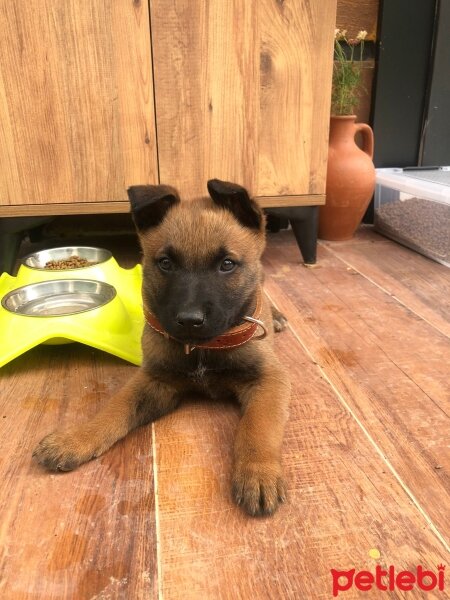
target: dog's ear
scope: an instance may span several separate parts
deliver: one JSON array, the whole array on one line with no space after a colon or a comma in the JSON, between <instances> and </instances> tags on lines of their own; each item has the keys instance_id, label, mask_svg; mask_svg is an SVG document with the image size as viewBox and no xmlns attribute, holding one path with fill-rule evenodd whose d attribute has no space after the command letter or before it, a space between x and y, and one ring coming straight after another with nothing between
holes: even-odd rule
<instances>
[{"instance_id":1,"label":"dog's ear","mask_svg":"<svg viewBox=\"0 0 450 600\"><path fill-rule=\"evenodd\" d=\"M143 232L152 227L155 227L160 224L170 207L180 202L177 191L173 188L163 185L140 185L130 187L127 191L130 200L132 217L138 231Z\"/></svg>"},{"instance_id":2,"label":"dog's ear","mask_svg":"<svg viewBox=\"0 0 450 600\"><path fill-rule=\"evenodd\" d=\"M230 211L241 224L252 229L260 230L263 223L263 212L257 203L250 198L246 189L240 185L215 179L207 181L208 192L215 204Z\"/></svg>"}]
</instances>

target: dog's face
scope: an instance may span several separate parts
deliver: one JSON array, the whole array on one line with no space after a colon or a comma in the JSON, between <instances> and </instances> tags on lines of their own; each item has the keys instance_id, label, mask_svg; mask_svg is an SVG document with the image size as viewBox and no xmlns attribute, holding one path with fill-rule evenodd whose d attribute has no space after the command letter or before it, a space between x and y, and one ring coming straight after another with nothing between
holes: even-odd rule
<instances>
[{"instance_id":1,"label":"dog's face","mask_svg":"<svg viewBox=\"0 0 450 600\"><path fill-rule=\"evenodd\" d=\"M243 316L253 309L252 302L262 279L260 259L265 244L264 219L261 209L249 197L245 189L237 185L212 179L207 186L212 200L204 199L193 202L181 202L175 190L166 186L135 186L128 189L133 217L138 231L144 255L143 268L143 301L159 321L169 335L183 342L193 344L209 340L240 323Z\"/></svg>"}]
</instances>

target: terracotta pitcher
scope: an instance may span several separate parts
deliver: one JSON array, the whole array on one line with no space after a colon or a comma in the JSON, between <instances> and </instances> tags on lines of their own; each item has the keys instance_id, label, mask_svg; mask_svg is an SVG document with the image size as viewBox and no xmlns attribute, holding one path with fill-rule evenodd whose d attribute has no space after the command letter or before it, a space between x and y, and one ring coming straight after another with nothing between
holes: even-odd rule
<instances>
[{"instance_id":1,"label":"terracotta pitcher","mask_svg":"<svg viewBox=\"0 0 450 600\"><path fill-rule=\"evenodd\" d=\"M351 239L363 216L373 195L375 183L375 169L372 161L373 153L373 130L367 125L362 123L355 124L356 116L331 116L326 191L326 204L320 207L319 218L319 237L326 240L339 241ZM355 136L357 132L361 132L363 139L363 150L355 144Z\"/></svg>"}]
</instances>

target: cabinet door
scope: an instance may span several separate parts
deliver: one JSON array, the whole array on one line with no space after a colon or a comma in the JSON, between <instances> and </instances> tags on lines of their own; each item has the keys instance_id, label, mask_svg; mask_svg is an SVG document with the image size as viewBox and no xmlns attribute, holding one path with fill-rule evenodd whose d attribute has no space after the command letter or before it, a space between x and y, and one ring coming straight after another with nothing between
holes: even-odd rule
<instances>
[{"instance_id":1,"label":"cabinet door","mask_svg":"<svg viewBox=\"0 0 450 600\"><path fill-rule=\"evenodd\" d=\"M126 186L131 184L157 182L157 166L154 115L151 48L148 3L144 0L26 0L15 2L0 0L0 214L9 214L7 205L36 205L36 215L49 203L85 203L126 200Z\"/></svg>"},{"instance_id":2,"label":"cabinet door","mask_svg":"<svg viewBox=\"0 0 450 600\"><path fill-rule=\"evenodd\" d=\"M206 179L216 177L242 183L261 199L263 205L320 203L324 201L336 0L208 0L150 0L151 12L158 149L161 182L177 186L186 199L205 194Z\"/></svg>"}]
</instances>

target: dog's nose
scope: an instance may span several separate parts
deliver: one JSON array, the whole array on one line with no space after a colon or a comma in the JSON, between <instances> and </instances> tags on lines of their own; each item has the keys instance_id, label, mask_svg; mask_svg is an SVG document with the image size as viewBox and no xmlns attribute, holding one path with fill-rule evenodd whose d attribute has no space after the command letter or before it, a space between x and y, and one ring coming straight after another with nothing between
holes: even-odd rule
<instances>
[{"instance_id":1,"label":"dog's nose","mask_svg":"<svg viewBox=\"0 0 450 600\"><path fill-rule=\"evenodd\" d=\"M204 314L199 310L192 310L190 311L184 311L179 313L176 318L178 324L182 326L189 327L201 327L204 322Z\"/></svg>"}]
</instances>

